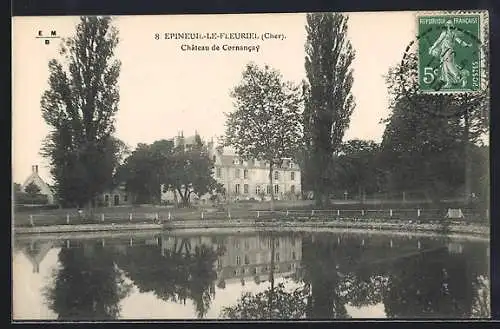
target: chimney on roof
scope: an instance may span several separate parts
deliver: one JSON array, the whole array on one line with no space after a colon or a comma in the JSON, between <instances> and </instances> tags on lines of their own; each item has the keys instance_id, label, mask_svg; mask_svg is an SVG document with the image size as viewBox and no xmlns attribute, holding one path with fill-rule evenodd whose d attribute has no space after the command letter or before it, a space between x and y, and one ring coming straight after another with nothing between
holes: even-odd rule
<instances>
[{"instance_id":1,"label":"chimney on roof","mask_svg":"<svg viewBox=\"0 0 500 329\"><path fill-rule=\"evenodd\" d=\"M32 165L32 172L34 173L38 173L38 165Z\"/></svg>"}]
</instances>

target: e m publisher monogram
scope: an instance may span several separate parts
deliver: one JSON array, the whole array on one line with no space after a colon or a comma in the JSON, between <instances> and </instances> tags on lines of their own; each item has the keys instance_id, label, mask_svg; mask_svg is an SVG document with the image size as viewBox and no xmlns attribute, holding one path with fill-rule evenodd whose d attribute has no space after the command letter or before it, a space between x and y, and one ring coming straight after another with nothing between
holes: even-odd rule
<instances>
[{"instance_id":1,"label":"e m publisher monogram","mask_svg":"<svg viewBox=\"0 0 500 329\"><path fill-rule=\"evenodd\" d=\"M56 39L61 38L57 35L57 31L55 30L51 30L50 33L45 33L44 31L40 30L39 29L36 38L37 39L42 39L44 40L44 44L49 45L50 43L50 39Z\"/></svg>"}]
</instances>

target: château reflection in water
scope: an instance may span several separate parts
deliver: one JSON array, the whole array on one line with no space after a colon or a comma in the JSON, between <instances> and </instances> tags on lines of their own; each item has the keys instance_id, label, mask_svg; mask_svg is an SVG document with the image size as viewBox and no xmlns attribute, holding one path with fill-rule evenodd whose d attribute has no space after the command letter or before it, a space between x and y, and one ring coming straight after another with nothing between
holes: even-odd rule
<instances>
[{"instance_id":1,"label":"ch\u00e2teau reflection in water","mask_svg":"<svg viewBox=\"0 0 500 329\"><path fill-rule=\"evenodd\" d=\"M195 318L266 319L293 318L328 319L372 317L403 318L466 318L489 317L489 268L488 243L480 241L452 241L448 239L376 234L255 232L246 234L200 235L148 234L65 240L59 239L16 237L14 244L13 284L14 288L14 319L97 320L159 318Z\"/></svg>"}]
</instances>

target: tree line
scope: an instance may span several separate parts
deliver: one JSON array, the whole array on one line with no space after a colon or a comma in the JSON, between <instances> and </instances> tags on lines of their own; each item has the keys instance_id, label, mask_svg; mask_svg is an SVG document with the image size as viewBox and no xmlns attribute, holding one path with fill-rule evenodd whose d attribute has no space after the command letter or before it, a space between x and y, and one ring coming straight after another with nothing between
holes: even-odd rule
<instances>
[{"instance_id":1,"label":"tree line","mask_svg":"<svg viewBox=\"0 0 500 329\"><path fill-rule=\"evenodd\" d=\"M359 140L344 141L345 132L356 104L352 94L354 50L347 34L349 16L337 13L313 13L306 15L305 69L307 78L299 83L286 81L279 71L267 65L247 64L243 70L241 81L230 91L235 109L227 115L222 146L231 146L242 159L256 159L269 163L269 184L273 185L273 168L280 167L284 158L294 158L302 169L302 190L311 191L319 207L327 207L331 198L340 194L360 196L378 193L399 193L418 190L427 199L437 202L444 198L461 195L467 200L472 196L488 202L489 160L488 148L481 144L481 138L488 130L488 94L468 95L420 95L414 78L417 73L417 55L411 55L387 72L387 82L391 114L382 121L386 125L381 143ZM118 110L119 94L117 83L121 64L114 56L114 50L119 41L118 34L109 17L82 17L74 35L63 43L61 54L68 66L57 60L49 61L49 89L43 94L41 102L43 117L52 130L44 143L42 154L49 158L59 201L64 205L90 206L100 193L123 182L138 201L159 201L161 183L177 192L183 204L188 204L190 195L221 192L222 188L212 177L213 164L201 140L191 149L175 148L171 141L161 140L148 145L140 143L131 154L123 143L114 136L116 114ZM455 115L440 115L451 110ZM271 201L275 196L271 188Z\"/></svg>"}]
</instances>

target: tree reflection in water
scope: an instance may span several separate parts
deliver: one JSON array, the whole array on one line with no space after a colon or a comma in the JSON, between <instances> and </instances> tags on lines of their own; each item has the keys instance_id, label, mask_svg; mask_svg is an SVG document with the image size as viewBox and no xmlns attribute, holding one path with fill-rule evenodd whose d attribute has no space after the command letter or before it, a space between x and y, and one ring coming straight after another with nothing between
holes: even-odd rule
<instances>
[{"instance_id":1,"label":"tree reflection in water","mask_svg":"<svg viewBox=\"0 0 500 329\"><path fill-rule=\"evenodd\" d=\"M222 314L224 318L241 319L274 319L297 318L325 319L349 317L346 306L361 307L383 303L387 317L400 318L461 318L489 316L489 295L487 259L481 259L480 255L485 255L485 245L480 243L469 244L463 253L451 253L444 244L450 241L427 241L422 239L422 250L414 250L413 254L405 253L415 247L415 240L397 239L398 248L390 248L385 237L372 239L372 244L368 247L359 237L343 235L338 240L327 234L305 234L302 243L302 265L293 278L304 286L292 292L285 291L283 286L271 287L258 295L244 294L235 306L225 308ZM273 308L268 307L273 302Z\"/></svg>"},{"instance_id":2,"label":"tree reflection in water","mask_svg":"<svg viewBox=\"0 0 500 329\"><path fill-rule=\"evenodd\" d=\"M58 316L59 320L110 320L118 318L120 311L119 301L130 292L130 286L124 283L123 277L114 262L113 255L98 242L89 241L68 247L64 246L59 253L59 268L54 270L53 275L52 285L47 287L44 293L48 305Z\"/></svg>"},{"instance_id":3,"label":"tree reflection in water","mask_svg":"<svg viewBox=\"0 0 500 329\"><path fill-rule=\"evenodd\" d=\"M308 294L306 289L296 289L292 292L287 291L283 283L279 283L276 287L268 288L264 291L256 294L248 293L243 294L235 306L227 307L223 308L220 317L224 319L245 319L249 320L270 319L297 319L304 318L307 306L306 299Z\"/></svg>"},{"instance_id":4,"label":"tree reflection in water","mask_svg":"<svg viewBox=\"0 0 500 329\"><path fill-rule=\"evenodd\" d=\"M272 233L266 235L270 239L271 251L271 258L269 279L270 287L259 293L255 294L249 292L242 294L236 305L223 308L221 312L220 317L224 319L245 319L249 320L268 319L300 319L305 317L307 304L306 300L309 293L307 286L290 291L288 291L283 283L275 284L275 277L276 243L279 238ZM260 285L260 280L258 276L254 276L254 281Z\"/></svg>"},{"instance_id":5,"label":"tree reflection in water","mask_svg":"<svg viewBox=\"0 0 500 329\"><path fill-rule=\"evenodd\" d=\"M194 302L198 318L203 318L209 309L211 301L215 296L215 282L217 275L214 267L218 256L224 251L219 248L214 250L204 244L191 248L190 238L176 238L172 249L162 249L157 246L143 245L136 245L127 248L126 254L117 255L117 262L129 278L134 281L140 292L153 292L159 298L166 301L180 302L185 303L188 298Z\"/></svg>"},{"instance_id":6,"label":"tree reflection in water","mask_svg":"<svg viewBox=\"0 0 500 329\"><path fill-rule=\"evenodd\" d=\"M444 248L431 252L423 253L418 256L399 260L393 263L388 272L389 278L388 285L384 295L385 309L388 317L401 318L473 318L474 300L478 300L479 289L478 284L481 277L487 274L472 258L484 253L471 252L475 245L470 245L469 252L457 254L451 254ZM484 259L482 263L488 263Z\"/></svg>"},{"instance_id":7,"label":"tree reflection in water","mask_svg":"<svg viewBox=\"0 0 500 329\"><path fill-rule=\"evenodd\" d=\"M454 318L489 317L489 269L485 243L470 243L462 250L451 252L442 241L420 240L423 250L415 250L416 240L394 239L395 249L388 242L386 237L371 237L362 243L363 238L352 235L303 234L301 265L291 277L301 286L291 292L285 284L274 282L275 241L278 237L271 234L271 269L269 279L270 287L258 294L243 293L236 305L225 307L219 316L231 319L296 319L305 318L318 319L349 318L348 307L362 307L370 305L383 305L387 318ZM173 246L167 248L141 243L121 248L122 252L102 246L100 242L91 241L62 248L59 254L59 269L54 271L52 285L45 292L49 306L62 320L97 320L116 319L120 312L119 301L129 293L130 287L125 284L119 268L134 282L140 292L151 292L164 301L185 302L188 298L193 301L198 319L205 316L215 295L215 286L224 287L225 283L221 276L218 282L215 266L218 257L225 252L223 241L213 241L207 245L200 242L197 246L191 246L192 238L174 238ZM260 281L259 276L255 276L256 283Z\"/></svg>"}]
</instances>

